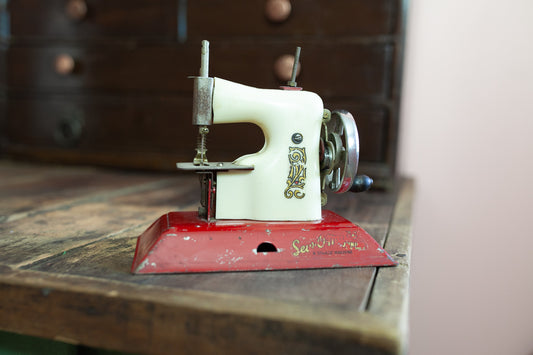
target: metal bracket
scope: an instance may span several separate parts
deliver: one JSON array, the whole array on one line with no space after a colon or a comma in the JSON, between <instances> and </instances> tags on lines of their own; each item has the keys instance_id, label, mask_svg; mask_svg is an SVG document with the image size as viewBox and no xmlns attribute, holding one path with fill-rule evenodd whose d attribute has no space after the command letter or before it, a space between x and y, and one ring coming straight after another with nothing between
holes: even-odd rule
<instances>
[{"instance_id":1,"label":"metal bracket","mask_svg":"<svg viewBox=\"0 0 533 355\"><path fill-rule=\"evenodd\" d=\"M204 163L204 165L194 165L194 163L182 162L182 163L176 163L178 170L193 171L199 172L218 171L243 170L254 170L254 166L250 166L238 165L231 162L214 162Z\"/></svg>"}]
</instances>

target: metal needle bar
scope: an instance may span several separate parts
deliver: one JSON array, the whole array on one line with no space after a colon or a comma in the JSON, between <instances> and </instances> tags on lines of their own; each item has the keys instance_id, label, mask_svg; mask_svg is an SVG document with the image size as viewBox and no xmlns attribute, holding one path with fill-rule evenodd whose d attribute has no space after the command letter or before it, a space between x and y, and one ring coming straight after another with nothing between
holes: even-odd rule
<instances>
[{"instance_id":1,"label":"metal needle bar","mask_svg":"<svg viewBox=\"0 0 533 355\"><path fill-rule=\"evenodd\" d=\"M291 80L289 81L288 85L292 87L296 87L296 78L299 61L301 49L301 47L296 47L296 50L294 58L294 62L292 70Z\"/></svg>"},{"instance_id":2,"label":"metal needle bar","mask_svg":"<svg viewBox=\"0 0 533 355\"><path fill-rule=\"evenodd\" d=\"M201 64L199 76L202 77L208 77L209 65L209 41L205 40L202 41L201 58Z\"/></svg>"}]
</instances>

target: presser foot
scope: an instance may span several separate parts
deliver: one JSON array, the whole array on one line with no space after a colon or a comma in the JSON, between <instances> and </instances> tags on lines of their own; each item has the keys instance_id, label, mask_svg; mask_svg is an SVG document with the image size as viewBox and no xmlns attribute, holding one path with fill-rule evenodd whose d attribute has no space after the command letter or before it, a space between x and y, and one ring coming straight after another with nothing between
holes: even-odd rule
<instances>
[{"instance_id":1,"label":"presser foot","mask_svg":"<svg viewBox=\"0 0 533 355\"><path fill-rule=\"evenodd\" d=\"M209 222L199 218L197 212L171 212L160 217L138 238L137 245L131 271L137 274L210 272L326 268L373 266L394 266L398 263L363 229L331 211L324 210L322 220L315 222L282 222L239 220L218 220Z\"/></svg>"}]
</instances>

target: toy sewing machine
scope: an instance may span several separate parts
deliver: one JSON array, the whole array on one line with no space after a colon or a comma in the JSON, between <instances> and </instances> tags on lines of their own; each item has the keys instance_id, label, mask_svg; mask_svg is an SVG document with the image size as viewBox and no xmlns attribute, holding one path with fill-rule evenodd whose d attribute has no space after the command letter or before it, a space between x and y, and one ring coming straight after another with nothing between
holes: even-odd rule
<instances>
[{"instance_id":1,"label":"toy sewing machine","mask_svg":"<svg viewBox=\"0 0 533 355\"><path fill-rule=\"evenodd\" d=\"M370 266L384 266L396 264L374 239L361 228L333 212L321 208L327 203L326 187L336 193L366 191L373 181L365 176L356 176L359 154L358 132L352 115L345 111L325 111L321 97L296 86L295 78L300 52L299 47L296 52L292 78L288 85L277 89L259 89L208 76L209 42L202 41L200 76L194 78L193 105L193 124L199 127L199 137L193 162L177 164L178 169L196 172L200 175L201 205L197 212L170 212L157 219L138 239L132 269L133 273L172 273ZM265 143L262 149L256 153L240 157L233 162L210 162L207 158L206 138L211 124L250 122L259 126L264 133Z\"/></svg>"}]
</instances>

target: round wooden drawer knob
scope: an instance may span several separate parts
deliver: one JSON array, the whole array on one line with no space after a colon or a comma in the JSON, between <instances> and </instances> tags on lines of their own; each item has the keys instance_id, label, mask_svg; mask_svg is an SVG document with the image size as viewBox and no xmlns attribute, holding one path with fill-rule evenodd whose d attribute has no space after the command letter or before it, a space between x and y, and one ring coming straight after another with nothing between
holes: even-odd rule
<instances>
[{"instance_id":1,"label":"round wooden drawer knob","mask_svg":"<svg viewBox=\"0 0 533 355\"><path fill-rule=\"evenodd\" d=\"M85 1L83 0L69 0L66 5L65 8L65 12L68 18L75 21L80 21L84 19L86 17L87 13L87 5Z\"/></svg>"},{"instance_id":2,"label":"round wooden drawer knob","mask_svg":"<svg viewBox=\"0 0 533 355\"><path fill-rule=\"evenodd\" d=\"M54 133L54 139L58 145L65 147L73 147L78 145L81 140L84 129L84 121L82 112L76 109L73 109L69 112L65 112L63 117L58 119Z\"/></svg>"},{"instance_id":3,"label":"round wooden drawer knob","mask_svg":"<svg viewBox=\"0 0 533 355\"><path fill-rule=\"evenodd\" d=\"M67 54L60 54L56 57L54 65L56 73L57 73L61 75L68 75L72 73L73 73L75 66L75 61L73 57Z\"/></svg>"},{"instance_id":4,"label":"round wooden drawer knob","mask_svg":"<svg viewBox=\"0 0 533 355\"><path fill-rule=\"evenodd\" d=\"M281 81L288 81L291 79L294 62L295 56L287 54L281 56L275 61L274 66L274 72L277 78ZM298 64L296 75L298 76L300 72L301 68L301 64Z\"/></svg>"},{"instance_id":5,"label":"round wooden drawer knob","mask_svg":"<svg viewBox=\"0 0 533 355\"><path fill-rule=\"evenodd\" d=\"M275 22L282 22L286 20L289 16L291 12L292 8L291 4L289 0L267 0L265 6L265 14L268 20Z\"/></svg>"}]
</instances>

